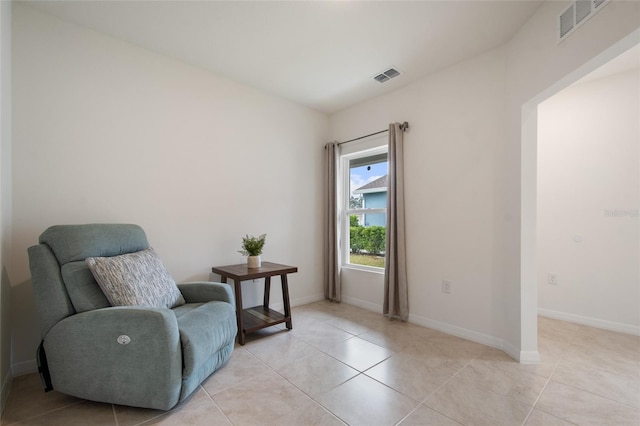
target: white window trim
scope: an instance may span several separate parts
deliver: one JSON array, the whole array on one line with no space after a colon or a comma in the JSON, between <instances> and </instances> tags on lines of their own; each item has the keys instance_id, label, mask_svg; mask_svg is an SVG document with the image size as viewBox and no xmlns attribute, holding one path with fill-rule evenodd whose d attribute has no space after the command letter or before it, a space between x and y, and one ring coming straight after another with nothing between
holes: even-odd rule
<instances>
[{"instance_id":1,"label":"white window trim","mask_svg":"<svg viewBox=\"0 0 640 426\"><path fill-rule=\"evenodd\" d=\"M356 158L361 158L384 153L388 153L388 144L385 137L383 144L373 147L345 153L340 155L340 170L339 177L341 184L339 198L337 203L339 214L339 218L338 222L340 227L340 245L342 248L340 255L340 260L341 268L358 270L368 272L379 274L384 274L384 268L375 267L364 265L353 264L349 263L350 248L349 241L349 234L348 230L349 222L347 218L349 214L359 214L366 210L366 213L386 213L387 209L378 208L353 210L348 208L348 202L350 194L350 176L349 161Z\"/></svg>"}]
</instances>

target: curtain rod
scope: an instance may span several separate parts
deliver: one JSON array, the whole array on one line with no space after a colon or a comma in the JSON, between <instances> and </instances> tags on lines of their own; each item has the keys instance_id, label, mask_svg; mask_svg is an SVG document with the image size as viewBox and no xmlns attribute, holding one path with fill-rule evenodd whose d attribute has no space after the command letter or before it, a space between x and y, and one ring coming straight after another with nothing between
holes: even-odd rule
<instances>
[{"instance_id":1,"label":"curtain rod","mask_svg":"<svg viewBox=\"0 0 640 426\"><path fill-rule=\"evenodd\" d=\"M368 137L387 132L390 131L387 129L376 132L349 140L337 143L338 146L344 144L352 142L363 139ZM406 131L409 127L409 123L405 121L400 126L401 130Z\"/></svg>"}]
</instances>

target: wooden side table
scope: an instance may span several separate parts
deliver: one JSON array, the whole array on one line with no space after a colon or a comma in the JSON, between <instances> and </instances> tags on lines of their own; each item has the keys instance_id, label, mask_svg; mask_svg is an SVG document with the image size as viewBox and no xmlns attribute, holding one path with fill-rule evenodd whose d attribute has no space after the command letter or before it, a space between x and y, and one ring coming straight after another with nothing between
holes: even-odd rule
<instances>
[{"instance_id":1,"label":"wooden side table","mask_svg":"<svg viewBox=\"0 0 640 426\"><path fill-rule=\"evenodd\" d=\"M246 334L281 323L286 323L287 330L292 328L291 312L288 289L287 274L298 272L296 267L278 264L270 262L262 262L261 268L248 268L246 264L212 267L212 272L221 276L221 282L226 283L228 278L233 279L234 283L238 332L238 343L244 346ZM264 278L264 294L263 305L243 309L241 281ZM280 274L284 307L284 314L269 308L270 288L270 278Z\"/></svg>"}]
</instances>

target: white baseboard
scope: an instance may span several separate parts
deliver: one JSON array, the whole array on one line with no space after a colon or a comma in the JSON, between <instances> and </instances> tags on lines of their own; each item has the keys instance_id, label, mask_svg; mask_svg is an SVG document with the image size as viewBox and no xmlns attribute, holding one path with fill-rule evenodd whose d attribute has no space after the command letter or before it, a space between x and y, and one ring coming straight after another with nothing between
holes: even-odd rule
<instances>
[{"instance_id":1,"label":"white baseboard","mask_svg":"<svg viewBox=\"0 0 640 426\"><path fill-rule=\"evenodd\" d=\"M504 344L503 340L489 335L457 326L412 314L410 314L409 319L410 322L452 335L465 339L503 350Z\"/></svg>"},{"instance_id":2,"label":"white baseboard","mask_svg":"<svg viewBox=\"0 0 640 426\"><path fill-rule=\"evenodd\" d=\"M538 351L523 351L518 348L510 343L502 339L502 347L495 347L501 350L511 357L515 360L522 364L538 364L542 361Z\"/></svg>"},{"instance_id":3,"label":"white baseboard","mask_svg":"<svg viewBox=\"0 0 640 426\"><path fill-rule=\"evenodd\" d=\"M319 301L324 300L324 294L319 292L318 294L290 300L291 307L299 306ZM284 302L271 303L270 301L269 307L277 311L283 312L284 308Z\"/></svg>"},{"instance_id":4,"label":"white baseboard","mask_svg":"<svg viewBox=\"0 0 640 426\"><path fill-rule=\"evenodd\" d=\"M383 307L374 303L355 298L348 296L342 296L342 301L345 303L365 309L371 311L378 313L382 313Z\"/></svg>"},{"instance_id":5,"label":"white baseboard","mask_svg":"<svg viewBox=\"0 0 640 426\"><path fill-rule=\"evenodd\" d=\"M17 377L23 375L37 372L38 371L36 359L33 359L25 361L13 364L11 368L11 372L13 377Z\"/></svg>"},{"instance_id":6,"label":"white baseboard","mask_svg":"<svg viewBox=\"0 0 640 426\"><path fill-rule=\"evenodd\" d=\"M439 331L501 350L519 362L532 364L540 362L540 357L537 351L522 351L504 340L499 338L482 333L424 317L413 314L409 314L409 322ZM379 305L353 297L343 296L342 300L346 303L376 312L381 313L383 308Z\"/></svg>"},{"instance_id":7,"label":"white baseboard","mask_svg":"<svg viewBox=\"0 0 640 426\"><path fill-rule=\"evenodd\" d=\"M538 351L519 351L519 358L513 356L509 352L505 351L511 356L518 360L523 364L538 364L542 361L540 355Z\"/></svg>"},{"instance_id":8,"label":"white baseboard","mask_svg":"<svg viewBox=\"0 0 640 426\"><path fill-rule=\"evenodd\" d=\"M593 327L626 334L640 336L640 326L637 326L604 320L580 315L556 311L544 308L538 308L538 314L541 316L565 321Z\"/></svg>"},{"instance_id":9,"label":"white baseboard","mask_svg":"<svg viewBox=\"0 0 640 426\"><path fill-rule=\"evenodd\" d=\"M317 294L294 299L291 300L291 306L299 306L319 301L324 300L324 293L317 293Z\"/></svg>"},{"instance_id":10,"label":"white baseboard","mask_svg":"<svg viewBox=\"0 0 640 426\"><path fill-rule=\"evenodd\" d=\"M11 385L13 380L13 377L10 370L8 370L5 375L5 379L2 384L0 391L0 417L5 409L9 394L11 389Z\"/></svg>"},{"instance_id":11,"label":"white baseboard","mask_svg":"<svg viewBox=\"0 0 640 426\"><path fill-rule=\"evenodd\" d=\"M473 330L468 329L416 315L410 313L409 318L410 322L448 334L491 347L502 351L520 363L535 364L540 362L540 357L538 351L522 351L507 341L503 339Z\"/></svg>"}]
</instances>

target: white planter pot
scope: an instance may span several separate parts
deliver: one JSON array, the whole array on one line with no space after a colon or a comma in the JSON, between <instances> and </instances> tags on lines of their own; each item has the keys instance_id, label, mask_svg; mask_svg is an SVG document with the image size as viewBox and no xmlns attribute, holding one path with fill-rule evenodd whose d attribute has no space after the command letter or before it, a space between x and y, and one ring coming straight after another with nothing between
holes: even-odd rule
<instances>
[{"instance_id":1,"label":"white planter pot","mask_svg":"<svg viewBox=\"0 0 640 426\"><path fill-rule=\"evenodd\" d=\"M248 268L260 268L261 264L261 257L259 256L248 256L247 259L247 264Z\"/></svg>"}]
</instances>

